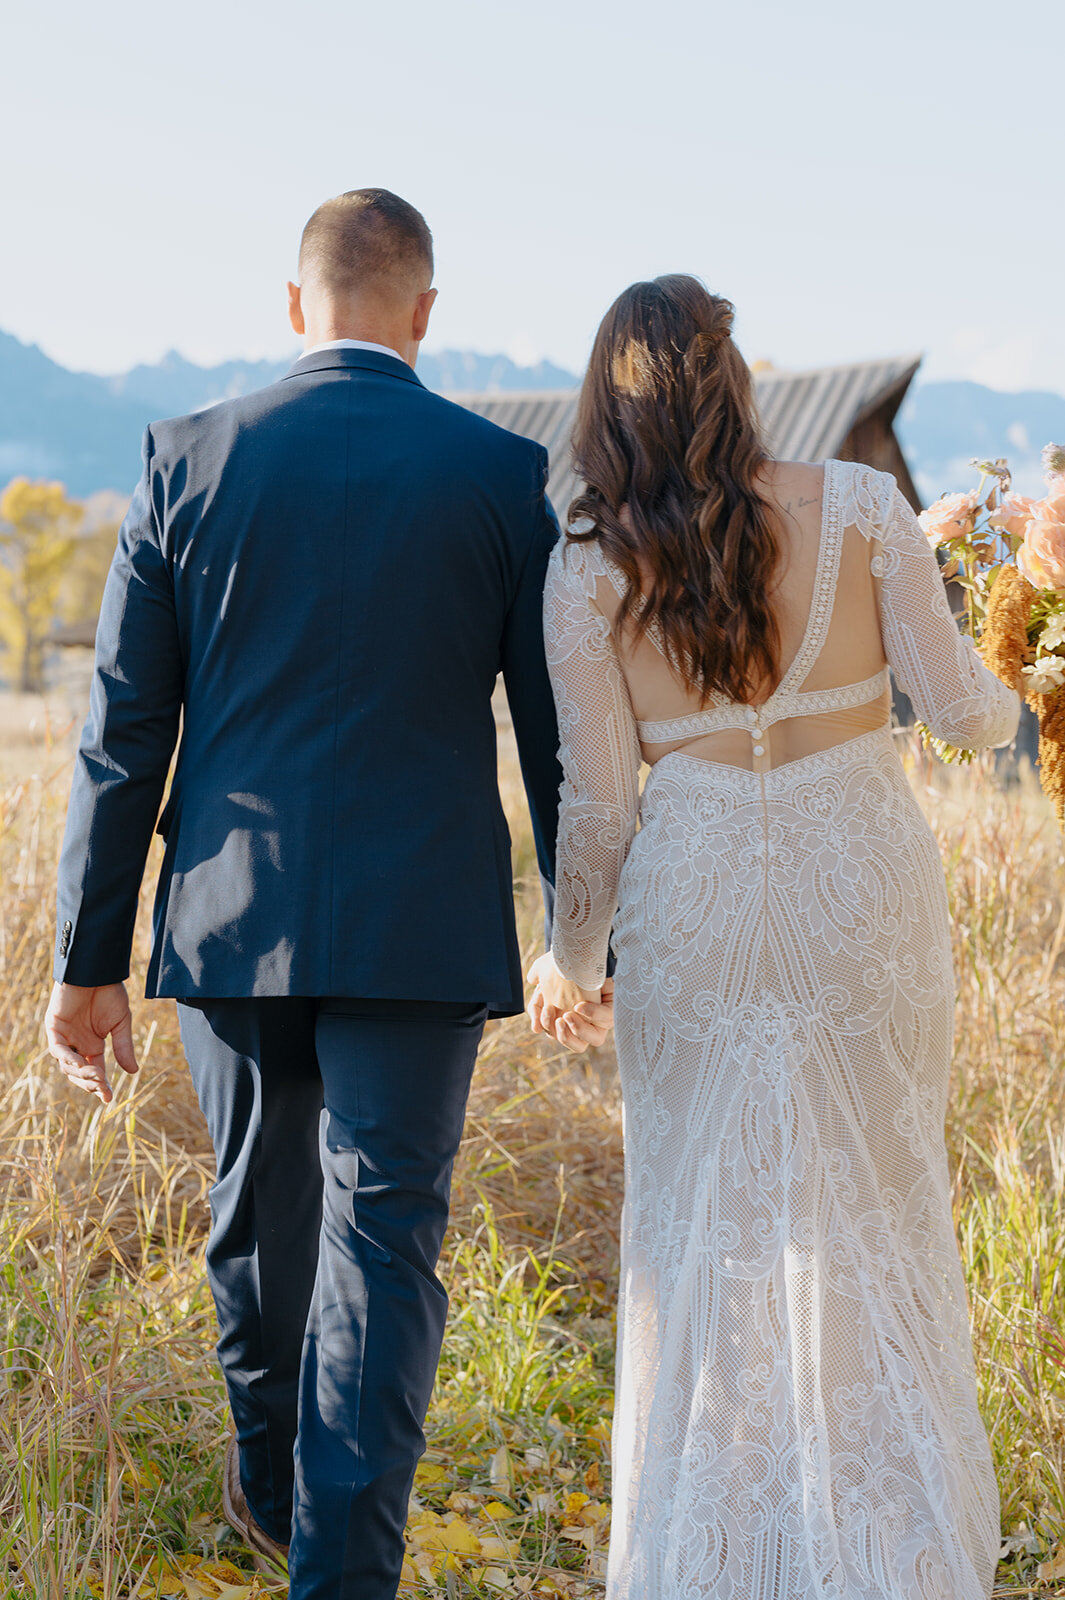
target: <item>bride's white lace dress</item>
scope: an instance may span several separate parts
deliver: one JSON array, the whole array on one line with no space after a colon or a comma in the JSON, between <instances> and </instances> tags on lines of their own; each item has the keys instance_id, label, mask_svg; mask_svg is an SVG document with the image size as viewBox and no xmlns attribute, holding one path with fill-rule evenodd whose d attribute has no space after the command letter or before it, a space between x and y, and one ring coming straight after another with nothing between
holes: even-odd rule
<instances>
[{"instance_id":1,"label":"bride's white lace dress","mask_svg":"<svg viewBox=\"0 0 1065 1600\"><path fill-rule=\"evenodd\" d=\"M624 1096L626 1165L608 1600L981 1600L990 1593L998 1544L998 1504L986 1434L978 1412L963 1279L953 1231L943 1132L952 1038L953 985L942 862L892 744L885 660L938 735L971 749L1011 739L1020 705L957 633L928 542L891 477L851 464L827 463L819 548L804 637L776 692L757 710L717 699L703 712L672 676L652 639L619 658L610 629L621 580L595 543L559 545L548 579L544 623L560 718L564 775L553 952L563 973L589 989L603 982L610 924L615 923L617 1048ZM640 798L640 752L653 766Z\"/></svg>"}]
</instances>

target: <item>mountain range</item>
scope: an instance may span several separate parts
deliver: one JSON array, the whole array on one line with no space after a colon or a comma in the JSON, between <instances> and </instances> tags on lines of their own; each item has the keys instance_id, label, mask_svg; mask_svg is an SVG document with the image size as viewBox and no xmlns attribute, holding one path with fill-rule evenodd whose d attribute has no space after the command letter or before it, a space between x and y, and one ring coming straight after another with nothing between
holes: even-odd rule
<instances>
[{"instance_id":1,"label":"mountain range","mask_svg":"<svg viewBox=\"0 0 1065 1600\"><path fill-rule=\"evenodd\" d=\"M210 368L200 367L173 351L154 365L139 365L116 377L74 372L53 361L40 350L0 330L0 485L15 475L60 479L74 496L83 497L105 489L131 492L139 470L139 443L145 425L153 419L181 414L258 389L282 377L299 351L284 361L230 361ZM433 390L455 392L570 388L579 381L573 374L546 361L530 367L518 366L508 356L448 351L421 354L418 375Z\"/></svg>"},{"instance_id":2,"label":"mountain range","mask_svg":"<svg viewBox=\"0 0 1065 1600\"><path fill-rule=\"evenodd\" d=\"M1017 491L1039 497L1046 493L1040 458L1042 447L1050 441L1065 443L1065 396L1049 391L1000 392L970 381L937 381L914 384L896 420L896 431L911 467L919 490L926 505L946 491L975 487L976 480L970 464L972 459L1007 457L1013 474L1013 486Z\"/></svg>"},{"instance_id":3,"label":"mountain range","mask_svg":"<svg viewBox=\"0 0 1065 1600\"><path fill-rule=\"evenodd\" d=\"M71 371L52 360L38 348L0 331L0 485L15 475L61 479L73 496L84 497L106 489L129 495L139 471L139 442L145 424L155 418L185 413L269 384L287 371L290 361L231 361L211 367L198 366L173 351L158 362L111 377ZM922 496L929 502L945 490L969 487L974 481L969 462L975 456L1007 456L1014 470L1015 486L1024 493L1041 494L1039 451L1048 440L1065 441L1065 395L1040 391L1005 393L968 381L937 381L915 384L897 417L897 431ZM545 361L529 368L505 356L446 350L420 356L418 374L429 387L444 393L566 389L578 384L577 375Z\"/></svg>"}]
</instances>

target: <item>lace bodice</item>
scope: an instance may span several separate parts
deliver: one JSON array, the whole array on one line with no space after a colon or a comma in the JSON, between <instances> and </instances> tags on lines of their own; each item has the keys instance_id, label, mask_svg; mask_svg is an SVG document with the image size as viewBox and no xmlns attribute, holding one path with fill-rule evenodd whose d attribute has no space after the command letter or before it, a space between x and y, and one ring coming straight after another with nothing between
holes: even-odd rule
<instances>
[{"instance_id":1,"label":"lace bodice","mask_svg":"<svg viewBox=\"0 0 1065 1600\"><path fill-rule=\"evenodd\" d=\"M545 593L545 640L558 712L564 777L559 827L553 952L560 971L586 989L601 987L620 871L637 825L641 760L654 764L666 752L686 749L703 759L763 775L787 762L833 746L888 719L888 665L920 716L940 738L969 749L1005 744L1016 732L1020 699L988 670L955 625L937 563L919 523L891 476L857 464L826 462L819 545L805 631L775 690L757 706L714 697L705 707L668 672L653 632L632 655L620 655L609 620L624 583L597 543L560 543L552 556ZM855 677L852 664L862 661L874 668Z\"/></svg>"}]
</instances>

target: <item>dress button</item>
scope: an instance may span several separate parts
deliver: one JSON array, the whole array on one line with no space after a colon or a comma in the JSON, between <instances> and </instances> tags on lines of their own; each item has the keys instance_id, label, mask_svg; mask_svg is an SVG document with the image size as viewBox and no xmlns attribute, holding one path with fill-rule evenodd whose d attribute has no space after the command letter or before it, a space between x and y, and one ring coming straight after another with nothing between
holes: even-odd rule
<instances>
[{"instance_id":1,"label":"dress button","mask_svg":"<svg viewBox=\"0 0 1065 1600\"><path fill-rule=\"evenodd\" d=\"M756 744L753 748L753 754L759 757L764 754L764 747L760 744Z\"/></svg>"}]
</instances>

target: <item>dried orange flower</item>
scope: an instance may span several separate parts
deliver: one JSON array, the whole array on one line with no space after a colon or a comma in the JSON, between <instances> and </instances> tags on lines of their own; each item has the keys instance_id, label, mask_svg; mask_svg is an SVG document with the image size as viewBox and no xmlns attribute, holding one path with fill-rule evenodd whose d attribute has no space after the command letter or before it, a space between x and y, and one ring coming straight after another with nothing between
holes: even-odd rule
<instances>
[{"instance_id":1,"label":"dried orange flower","mask_svg":"<svg viewBox=\"0 0 1065 1600\"><path fill-rule=\"evenodd\" d=\"M988 596L985 624L980 647L984 661L1001 680L1016 691L1022 686L1022 668L1029 657L1028 626L1036 591L1013 563L1006 563L1000 568Z\"/></svg>"},{"instance_id":2,"label":"dried orange flower","mask_svg":"<svg viewBox=\"0 0 1065 1600\"><path fill-rule=\"evenodd\" d=\"M1065 685L1048 694L1029 696L1029 703L1038 714L1040 731L1038 755L1041 787L1054 808L1059 824L1065 825Z\"/></svg>"}]
</instances>

